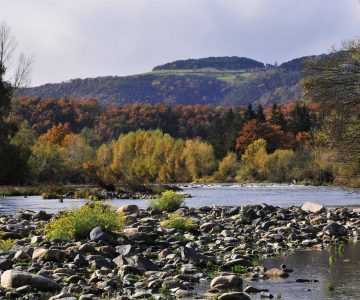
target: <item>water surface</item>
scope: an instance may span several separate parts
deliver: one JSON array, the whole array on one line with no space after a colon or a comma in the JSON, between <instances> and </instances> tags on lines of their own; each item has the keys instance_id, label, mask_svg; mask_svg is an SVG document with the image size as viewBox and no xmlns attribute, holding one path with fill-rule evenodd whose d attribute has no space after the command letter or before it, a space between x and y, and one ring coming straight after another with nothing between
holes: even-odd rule
<instances>
[{"instance_id":1,"label":"water surface","mask_svg":"<svg viewBox=\"0 0 360 300\"><path fill-rule=\"evenodd\" d=\"M300 205L307 201L311 201L329 206L360 206L360 189L344 189L336 187L321 187L297 185L261 184L233 185L198 185L192 184L182 186L184 194L189 194L193 197L186 199L186 205L194 207L215 205L222 206L239 206L264 203L282 207ZM44 210L51 213L80 206L87 202L83 199L64 199L64 203L60 203L56 200L44 200L39 196L30 196L26 198L22 197L10 197L0 198L0 213L13 213L22 209L30 209L35 211ZM118 199L113 199L110 203L116 207L127 204L136 204L140 207L146 207L148 200Z\"/></svg>"}]
</instances>

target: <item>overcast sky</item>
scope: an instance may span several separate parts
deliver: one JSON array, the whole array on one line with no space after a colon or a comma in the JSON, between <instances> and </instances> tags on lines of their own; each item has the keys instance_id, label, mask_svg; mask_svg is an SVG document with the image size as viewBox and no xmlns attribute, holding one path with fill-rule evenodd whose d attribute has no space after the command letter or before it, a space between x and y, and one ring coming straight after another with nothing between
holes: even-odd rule
<instances>
[{"instance_id":1,"label":"overcast sky","mask_svg":"<svg viewBox=\"0 0 360 300\"><path fill-rule=\"evenodd\" d=\"M106 75L126 75L150 71L155 65L178 59L195 58L211 56L244 56L267 63L282 62L301 56L328 52L332 46L340 44L344 40L360 36L360 0L0 0L0 21L5 21L11 28L24 52L34 56L32 82L33 86L49 82L59 82L74 78L96 77Z\"/></svg>"}]
</instances>

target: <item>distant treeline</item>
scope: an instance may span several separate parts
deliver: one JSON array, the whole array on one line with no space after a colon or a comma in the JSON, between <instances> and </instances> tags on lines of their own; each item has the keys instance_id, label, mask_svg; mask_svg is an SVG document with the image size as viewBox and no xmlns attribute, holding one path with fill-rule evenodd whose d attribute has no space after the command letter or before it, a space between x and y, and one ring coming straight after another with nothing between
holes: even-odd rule
<instances>
[{"instance_id":1,"label":"distant treeline","mask_svg":"<svg viewBox=\"0 0 360 300\"><path fill-rule=\"evenodd\" d=\"M191 69L214 68L220 70L237 70L263 68L266 66L261 62L255 60L244 57L231 56L233 57L211 57L196 59L179 60L168 63L154 67L152 71L161 70L177 70Z\"/></svg>"}]
</instances>

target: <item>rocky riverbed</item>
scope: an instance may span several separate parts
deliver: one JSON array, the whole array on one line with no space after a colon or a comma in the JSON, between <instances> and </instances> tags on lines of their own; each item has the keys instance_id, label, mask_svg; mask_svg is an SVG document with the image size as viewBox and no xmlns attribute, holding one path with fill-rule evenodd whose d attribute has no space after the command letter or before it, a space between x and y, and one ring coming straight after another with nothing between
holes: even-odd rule
<instances>
[{"instance_id":1,"label":"rocky riverbed","mask_svg":"<svg viewBox=\"0 0 360 300\"><path fill-rule=\"evenodd\" d=\"M126 228L121 232L107 232L103 227L94 228L87 239L70 241L58 240L46 240L43 231L44 225L55 216L42 211L37 213L26 211L13 215L0 216L0 228L3 240L12 239L17 240L10 250L2 251L0 259L1 280L0 297L12 299L169 299L177 298L198 299L252 299L254 294L260 294L264 298L273 298L271 291L259 290L252 286L253 281L291 276L291 266L280 265L277 269L266 270L261 263L262 258L297 249L307 248L322 249L334 244L341 245L349 239L357 238L360 228L360 213L350 208L329 208L313 203L306 203L301 206L282 208L266 205L235 207L206 207L194 208L182 207L175 213L192 218L198 227L186 231L164 228L160 224L167 214L140 209L135 205L128 205L118 209L126 215ZM207 291L199 293L196 286L208 286ZM303 280L315 281L313 278L300 278Z\"/></svg>"}]
</instances>

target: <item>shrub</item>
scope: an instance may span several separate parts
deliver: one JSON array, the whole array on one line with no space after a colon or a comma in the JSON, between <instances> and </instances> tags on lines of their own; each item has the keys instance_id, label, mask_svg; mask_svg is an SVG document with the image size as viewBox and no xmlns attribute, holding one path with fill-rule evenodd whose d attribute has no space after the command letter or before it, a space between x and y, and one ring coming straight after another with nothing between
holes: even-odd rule
<instances>
[{"instance_id":1,"label":"shrub","mask_svg":"<svg viewBox=\"0 0 360 300\"><path fill-rule=\"evenodd\" d=\"M121 230L124 226L124 216L116 212L116 209L109 205L105 205L100 202L95 202L86 204L80 208L67 212L51 222L45 227L45 233L47 237L51 239L58 238L62 239L83 238L88 237L91 230L97 226L101 226L107 230Z\"/></svg>"},{"instance_id":2,"label":"shrub","mask_svg":"<svg viewBox=\"0 0 360 300\"><path fill-rule=\"evenodd\" d=\"M61 197L64 193L64 189L62 186L52 185L47 185L43 187L42 186L41 193L42 191L41 195L43 199L57 199Z\"/></svg>"},{"instance_id":3,"label":"shrub","mask_svg":"<svg viewBox=\"0 0 360 300\"><path fill-rule=\"evenodd\" d=\"M11 239L7 239L5 240L0 240L0 250L5 252L9 252L13 246L16 241L16 240Z\"/></svg>"},{"instance_id":4,"label":"shrub","mask_svg":"<svg viewBox=\"0 0 360 300\"><path fill-rule=\"evenodd\" d=\"M184 195L180 194L178 194L172 190L168 190L163 192L160 195L153 199L151 199L149 203L149 207L150 207L156 211L163 211L172 212L176 210L181 207L184 203Z\"/></svg>"},{"instance_id":5,"label":"shrub","mask_svg":"<svg viewBox=\"0 0 360 300\"><path fill-rule=\"evenodd\" d=\"M170 228L174 228L176 229L185 231L186 230L190 230L196 228L197 226L191 218L183 216L181 216L178 214L170 214L167 219L161 222L160 225L163 227Z\"/></svg>"}]
</instances>

